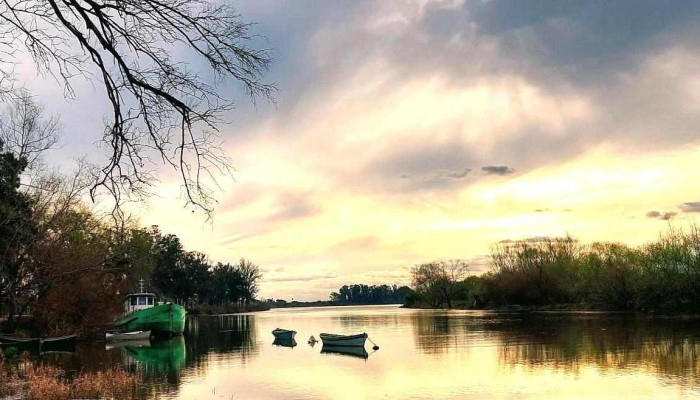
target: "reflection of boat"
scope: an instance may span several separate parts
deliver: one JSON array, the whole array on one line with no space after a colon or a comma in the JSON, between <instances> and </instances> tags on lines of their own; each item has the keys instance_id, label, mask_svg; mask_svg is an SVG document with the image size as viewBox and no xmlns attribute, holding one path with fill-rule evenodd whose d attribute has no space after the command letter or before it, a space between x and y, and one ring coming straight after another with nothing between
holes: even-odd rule
<instances>
[{"instance_id":1,"label":"reflection of boat","mask_svg":"<svg viewBox=\"0 0 700 400\"><path fill-rule=\"evenodd\" d=\"M8 336L0 336L0 347L15 347L19 349L23 349L42 352L75 352L75 343L77 335L69 335L67 336L44 338L24 338Z\"/></svg>"},{"instance_id":2,"label":"reflection of boat","mask_svg":"<svg viewBox=\"0 0 700 400\"><path fill-rule=\"evenodd\" d=\"M322 354L334 354L354 357L366 359L370 356L369 355L364 347L354 346L339 346L323 344L321 351Z\"/></svg>"},{"instance_id":3,"label":"reflection of boat","mask_svg":"<svg viewBox=\"0 0 700 400\"><path fill-rule=\"evenodd\" d=\"M368 336L366 333L359 334L353 335L339 335L335 334L321 333L319 336L324 345L343 346L353 346L364 347L365 342Z\"/></svg>"},{"instance_id":4,"label":"reflection of boat","mask_svg":"<svg viewBox=\"0 0 700 400\"><path fill-rule=\"evenodd\" d=\"M50 338L45 338L40 340L40 352L75 352L75 344L77 335L71 335L67 336Z\"/></svg>"},{"instance_id":5,"label":"reflection of boat","mask_svg":"<svg viewBox=\"0 0 700 400\"><path fill-rule=\"evenodd\" d=\"M156 340L150 341L150 346L140 346L134 345L139 342L123 342L128 345L121 348L127 358L128 362L135 364L150 372L161 372L178 371L185 365L186 357L186 351L184 338L181 335L168 340Z\"/></svg>"},{"instance_id":6,"label":"reflection of boat","mask_svg":"<svg viewBox=\"0 0 700 400\"><path fill-rule=\"evenodd\" d=\"M286 347L294 347L297 345L296 341L292 338L282 338L276 337L273 342L273 345L276 345Z\"/></svg>"},{"instance_id":7,"label":"reflection of boat","mask_svg":"<svg viewBox=\"0 0 700 400\"><path fill-rule=\"evenodd\" d=\"M123 341L144 340L148 340L151 335L151 331L135 331L137 332L111 333L109 332L105 334L106 340L111 341Z\"/></svg>"},{"instance_id":8,"label":"reflection of boat","mask_svg":"<svg viewBox=\"0 0 700 400\"><path fill-rule=\"evenodd\" d=\"M161 334L182 334L184 330L186 312L184 307L175 304L159 302L155 301L155 294L143 292L143 281L141 281L140 293L127 294L124 305L126 315L114 323L114 327L121 332L150 331L156 335Z\"/></svg>"},{"instance_id":9,"label":"reflection of boat","mask_svg":"<svg viewBox=\"0 0 700 400\"><path fill-rule=\"evenodd\" d=\"M276 339L293 339L296 333L296 331L283 329L279 328L277 328L272 331L272 333Z\"/></svg>"},{"instance_id":10,"label":"reflection of boat","mask_svg":"<svg viewBox=\"0 0 700 400\"><path fill-rule=\"evenodd\" d=\"M151 343L149 339L143 339L141 340L119 341L114 342L110 342L105 345L105 350L109 350L128 347L150 347Z\"/></svg>"}]
</instances>

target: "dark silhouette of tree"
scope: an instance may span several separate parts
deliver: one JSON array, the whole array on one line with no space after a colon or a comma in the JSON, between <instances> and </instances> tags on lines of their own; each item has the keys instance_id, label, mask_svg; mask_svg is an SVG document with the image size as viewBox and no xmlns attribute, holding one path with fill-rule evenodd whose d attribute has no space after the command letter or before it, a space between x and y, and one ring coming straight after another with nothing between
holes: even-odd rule
<instances>
[{"instance_id":1,"label":"dark silhouette of tree","mask_svg":"<svg viewBox=\"0 0 700 400\"><path fill-rule=\"evenodd\" d=\"M337 292L333 292L329 295L331 301L343 304L397 304L404 303L405 299L413 292L409 287L405 286L399 287L396 285L373 285L356 284L352 285L344 285Z\"/></svg>"},{"instance_id":2,"label":"dark silhouette of tree","mask_svg":"<svg viewBox=\"0 0 700 400\"><path fill-rule=\"evenodd\" d=\"M7 0L0 3L0 83L12 83L12 58L22 51L30 55L41 73L52 75L62 83L68 96L74 96L72 81L86 78L100 83L111 106L104 132L104 141L108 146L109 160L101 170L91 190L92 197L101 188L105 188L119 204L123 196L142 196L148 193L153 177L148 167L154 155L163 163L179 171L188 203L209 212L212 208L212 195L203 181L219 172L228 172L230 165L215 133L223 121L222 113L232 108L233 101L220 95L218 83L229 80L240 83L252 100L261 95L270 99L275 87L262 81L262 73L271 63L269 51L253 49L248 45L254 37L249 31L250 27L229 4L202 0ZM209 70L199 73L188 69L187 59L207 66ZM7 93L10 87L5 84L3 93Z\"/></svg>"},{"instance_id":3,"label":"dark silhouette of tree","mask_svg":"<svg viewBox=\"0 0 700 400\"><path fill-rule=\"evenodd\" d=\"M452 260L450 261L439 261L415 266L412 270L412 280L413 286L416 292L421 295L434 307L441 307L446 304L449 309L453 306L452 302L458 294L458 284L466 278L468 273L468 265L464 262L460 260Z\"/></svg>"},{"instance_id":4,"label":"dark silhouette of tree","mask_svg":"<svg viewBox=\"0 0 700 400\"><path fill-rule=\"evenodd\" d=\"M20 191L20 175L26 167L27 163L25 159L19 159L12 154L4 151L4 143L0 139L0 299L2 299L2 307L8 315L8 324L11 328L17 319L28 308L32 294L25 290L26 280L24 273L23 266L28 250L35 238L37 231L32 215L31 202L29 197Z\"/></svg>"}]
</instances>

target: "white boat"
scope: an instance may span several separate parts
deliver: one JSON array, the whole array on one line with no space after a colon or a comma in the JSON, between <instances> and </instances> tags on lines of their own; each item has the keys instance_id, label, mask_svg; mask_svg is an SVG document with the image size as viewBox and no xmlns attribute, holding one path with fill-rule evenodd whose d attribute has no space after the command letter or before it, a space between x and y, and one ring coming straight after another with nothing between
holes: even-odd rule
<instances>
[{"instance_id":1,"label":"white boat","mask_svg":"<svg viewBox=\"0 0 700 400\"><path fill-rule=\"evenodd\" d=\"M296 331L283 329L279 328L277 328L272 331L273 336L278 339L284 339L289 340L293 339L296 333Z\"/></svg>"},{"instance_id":2,"label":"white boat","mask_svg":"<svg viewBox=\"0 0 700 400\"><path fill-rule=\"evenodd\" d=\"M337 346L353 346L364 347L365 342L368 337L369 336L365 333L353 335L339 335L335 334L321 333L319 336L324 345Z\"/></svg>"},{"instance_id":3,"label":"white boat","mask_svg":"<svg viewBox=\"0 0 700 400\"><path fill-rule=\"evenodd\" d=\"M148 340L151 335L151 331L136 331L134 332L112 333L107 332L105 336L107 341L129 341Z\"/></svg>"}]
</instances>

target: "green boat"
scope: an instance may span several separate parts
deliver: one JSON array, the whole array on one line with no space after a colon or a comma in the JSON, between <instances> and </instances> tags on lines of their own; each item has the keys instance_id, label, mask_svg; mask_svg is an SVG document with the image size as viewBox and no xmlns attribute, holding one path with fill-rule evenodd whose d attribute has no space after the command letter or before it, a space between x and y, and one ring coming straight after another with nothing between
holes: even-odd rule
<instances>
[{"instance_id":1,"label":"green boat","mask_svg":"<svg viewBox=\"0 0 700 400\"><path fill-rule=\"evenodd\" d=\"M175 304L162 302L156 302L156 295L152 293L147 293L142 291L141 293L137 293L127 294L125 301L125 315L114 323L115 328L120 332L148 331L150 330L152 334L160 336L167 335L179 335L183 333L185 325L185 319L186 311L184 307Z\"/></svg>"}]
</instances>

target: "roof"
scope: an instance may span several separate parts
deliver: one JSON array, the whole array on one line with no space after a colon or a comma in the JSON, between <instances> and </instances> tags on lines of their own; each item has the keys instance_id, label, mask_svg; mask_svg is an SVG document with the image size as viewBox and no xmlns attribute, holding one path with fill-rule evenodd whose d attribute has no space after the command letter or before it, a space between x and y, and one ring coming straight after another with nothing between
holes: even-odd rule
<instances>
[{"instance_id":1,"label":"roof","mask_svg":"<svg viewBox=\"0 0 700 400\"><path fill-rule=\"evenodd\" d=\"M131 294L127 294L125 297L145 296L150 296L154 297L157 296L153 293L129 293Z\"/></svg>"}]
</instances>

